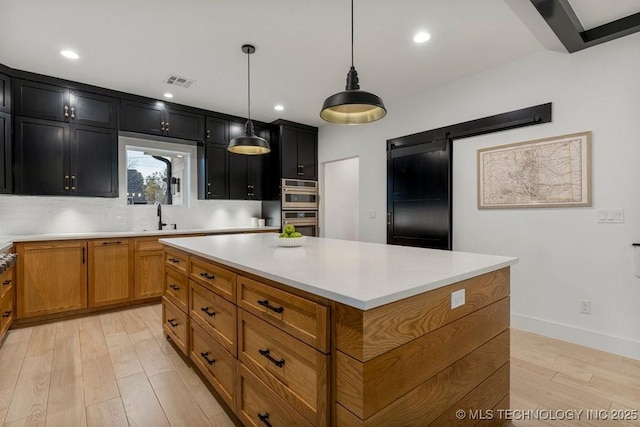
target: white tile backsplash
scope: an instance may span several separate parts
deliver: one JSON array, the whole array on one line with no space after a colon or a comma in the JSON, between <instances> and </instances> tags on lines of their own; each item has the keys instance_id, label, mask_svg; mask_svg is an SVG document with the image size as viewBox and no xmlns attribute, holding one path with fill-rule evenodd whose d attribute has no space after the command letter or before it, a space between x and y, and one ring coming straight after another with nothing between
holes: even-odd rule
<instances>
[{"instance_id":1,"label":"white tile backsplash","mask_svg":"<svg viewBox=\"0 0 640 427\"><path fill-rule=\"evenodd\" d=\"M156 206L127 205L124 198L111 199L99 198L31 196L0 195L0 235L62 233L104 231L132 231L157 228ZM260 217L261 205L260 201L192 200L191 207L177 206L163 206L163 221L168 224L175 223L179 229L226 227L250 225L251 217Z\"/></svg>"}]
</instances>

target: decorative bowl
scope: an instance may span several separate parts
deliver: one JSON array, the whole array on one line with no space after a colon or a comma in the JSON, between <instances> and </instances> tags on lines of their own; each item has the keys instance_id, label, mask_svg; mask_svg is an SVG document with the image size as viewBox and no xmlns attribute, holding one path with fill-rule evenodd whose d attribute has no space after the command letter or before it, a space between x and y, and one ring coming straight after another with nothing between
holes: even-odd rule
<instances>
[{"instance_id":1,"label":"decorative bowl","mask_svg":"<svg viewBox=\"0 0 640 427\"><path fill-rule=\"evenodd\" d=\"M301 246L305 243L306 239L306 237L305 236L294 238L288 237L290 238L281 238L277 236L274 238L277 246L284 247L297 247Z\"/></svg>"}]
</instances>

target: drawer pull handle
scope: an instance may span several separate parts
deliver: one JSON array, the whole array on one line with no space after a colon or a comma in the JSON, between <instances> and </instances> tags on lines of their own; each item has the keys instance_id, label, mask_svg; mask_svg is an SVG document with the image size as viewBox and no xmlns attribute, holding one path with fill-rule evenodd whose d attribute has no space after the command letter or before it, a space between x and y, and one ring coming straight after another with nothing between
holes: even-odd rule
<instances>
[{"instance_id":1,"label":"drawer pull handle","mask_svg":"<svg viewBox=\"0 0 640 427\"><path fill-rule=\"evenodd\" d=\"M108 242L102 242L102 245L118 245L122 244L122 241L112 241Z\"/></svg>"},{"instance_id":2,"label":"drawer pull handle","mask_svg":"<svg viewBox=\"0 0 640 427\"><path fill-rule=\"evenodd\" d=\"M269 427L273 427L271 423L268 421L269 417L269 415L268 413L262 414L258 413L258 415L257 415L260 421L264 423L265 425Z\"/></svg>"},{"instance_id":3,"label":"drawer pull handle","mask_svg":"<svg viewBox=\"0 0 640 427\"><path fill-rule=\"evenodd\" d=\"M285 360L283 359L279 360L279 361L275 359L270 355L270 350L268 349L264 349L266 350L258 349L259 353L277 366L277 367L281 368L285 365Z\"/></svg>"},{"instance_id":4,"label":"drawer pull handle","mask_svg":"<svg viewBox=\"0 0 640 427\"><path fill-rule=\"evenodd\" d=\"M168 261L174 263L179 263L179 259L175 258L168 258Z\"/></svg>"},{"instance_id":5,"label":"drawer pull handle","mask_svg":"<svg viewBox=\"0 0 640 427\"><path fill-rule=\"evenodd\" d=\"M6 318L10 316L12 312L11 310L7 310L9 311L5 311L2 316L4 318Z\"/></svg>"},{"instance_id":6,"label":"drawer pull handle","mask_svg":"<svg viewBox=\"0 0 640 427\"><path fill-rule=\"evenodd\" d=\"M205 313L210 317L212 317L216 315L216 313L212 311L209 311L209 307L201 307L201 311Z\"/></svg>"},{"instance_id":7,"label":"drawer pull handle","mask_svg":"<svg viewBox=\"0 0 640 427\"><path fill-rule=\"evenodd\" d=\"M213 280L215 279L215 275L207 273L208 272L201 272L200 275L201 276L208 280Z\"/></svg>"},{"instance_id":8,"label":"drawer pull handle","mask_svg":"<svg viewBox=\"0 0 640 427\"><path fill-rule=\"evenodd\" d=\"M175 291L179 291L180 287L175 284L171 284L173 285L168 286Z\"/></svg>"},{"instance_id":9,"label":"drawer pull handle","mask_svg":"<svg viewBox=\"0 0 640 427\"><path fill-rule=\"evenodd\" d=\"M11 284L12 280L11 279L3 281L2 285L3 283L3 285L7 285Z\"/></svg>"},{"instance_id":10,"label":"drawer pull handle","mask_svg":"<svg viewBox=\"0 0 640 427\"><path fill-rule=\"evenodd\" d=\"M258 304L263 306L270 310L274 311L276 313L282 313L284 309L285 308L281 306L279 307L274 307L270 305L268 300L260 300L259 299Z\"/></svg>"},{"instance_id":11,"label":"drawer pull handle","mask_svg":"<svg viewBox=\"0 0 640 427\"><path fill-rule=\"evenodd\" d=\"M201 355L204 360L210 365L214 365L216 361L215 359L210 359L207 357L209 354L209 352L201 352Z\"/></svg>"},{"instance_id":12,"label":"drawer pull handle","mask_svg":"<svg viewBox=\"0 0 640 427\"><path fill-rule=\"evenodd\" d=\"M177 328L178 324L175 320L176 319L168 319L167 321L171 326L175 328L176 326Z\"/></svg>"}]
</instances>

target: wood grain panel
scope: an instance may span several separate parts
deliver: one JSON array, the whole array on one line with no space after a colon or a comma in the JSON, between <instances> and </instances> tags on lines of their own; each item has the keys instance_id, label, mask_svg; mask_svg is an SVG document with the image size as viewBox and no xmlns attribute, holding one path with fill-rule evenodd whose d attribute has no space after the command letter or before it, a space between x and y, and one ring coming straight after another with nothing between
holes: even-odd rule
<instances>
[{"instance_id":1,"label":"wood grain panel","mask_svg":"<svg viewBox=\"0 0 640 427\"><path fill-rule=\"evenodd\" d=\"M159 242L159 237L139 237L134 239L134 249L136 252L141 251L163 251L164 245Z\"/></svg>"},{"instance_id":2,"label":"wood grain panel","mask_svg":"<svg viewBox=\"0 0 640 427\"><path fill-rule=\"evenodd\" d=\"M189 348L188 344L189 332L188 318L186 314L175 306L165 297L163 299L163 329L172 339L178 348L186 355L188 355Z\"/></svg>"},{"instance_id":3,"label":"wood grain panel","mask_svg":"<svg viewBox=\"0 0 640 427\"><path fill-rule=\"evenodd\" d=\"M509 298L504 298L492 304L446 325L430 333L368 361L363 364L341 352L337 351L337 401L360 418L365 419L389 404L473 350L508 328L510 315Z\"/></svg>"},{"instance_id":4,"label":"wood grain panel","mask_svg":"<svg viewBox=\"0 0 640 427\"><path fill-rule=\"evenodd\" d=\"M205 261L192 255L189 260L190 278L196 281L230 301L235 303L236 297L236 274L209 261Z\"/></svg>"},{"instance_id":5,"label":"wood grain panel","mask_svg":"<svg viewBox=\"0 0 640 427\"><path fill-rule=\"evenodd\" d=\"M215 339L228 351L235 356L237 355L237 310L235 305L192 280L189 280L189 305L190 309L189 313L191 320L196 322L200 326L210 335Z\"/></svg>"},{"instance_id":6,"label":"wood grain panel","mask_svg":"<svg viewBox=\"0 0 640 427\"><path fill-rule=\"evenodd\" d=\"M499 413L493 414L493 407L501 401L509 392L509 363L506 363L460 400L442 413L430 426L439 427L474 426L480 419L494 416L498 417ZM464 410L467 417L461 418L455 415L458 410Z\"/></svg>"},{"instance_id":7,"label":"wood grain panel","mask_svg":"<svg viewBox=\"0 0 640 427\"><path fill-rule=\"evenodd\" d=\"M509 295L510 289L509 275L511 270L507 267L409 298L366 311L362 311L342 304L336 304L337 334L335 339L339 350L361 361L366 361L471 313ZM451 293L465 288L465 304L455 309L450 308Z\"/></svg>"},{"instance_id":8,"label":"wood grain panel","mask_svg":"<svg viewBox=\"0 0 640 427\"><path fill-rule=\"evenodd\" d=\"M164 255L165 265L175 270L181 274L188 275L188 261L189 255L186 253L170 247L165 246L165 250Z\"/></svg>"},{"instance_id":9,"label":"wood grain panel","mask_svg":"<svg viewBox=\"0 0 640 427\"><path fill-rule=\"evenodd\" d=\"M88 291L89 299L88 306L93 307L128 301L134 297L133 281L133 246L130 239L91 240L88 245L89 253L89 286Z\"/></svg>"},{"instance_id":10,"label":"wood grain panel","mask_svg":"<svg viewBox=\"0 0 640 427\"><path fill-rule=\"evenodd\" d=\"M235 408L235 369L236 359L221 346L201 328L195 322L190 325L190 346L189 357L203 374L218 393L231 408Z\"/></svg>"},{"instance_id":11,"label":"wood grain panel","mask_svg":"<svg viewBox=\"0 0 640 427\"><path fill-rule=\"evenodd\" d=\"M305 418L292 408L272 391L263 383L248 369L240 363L238 363L239 367L238 386L238 404L237 415L245 426L262 427L266 425L281 426L285 426L308 427L313 426ZM267 416L266 420L269 424L259 419L259 413L262 417Z\"/></svg>"},{"instance_id":12,"label":"wood grain panel","mask_svg":"<svg viewBox=\"0 0 640 427\"><path fill-rule=\"evenodd\" d=\"M428 425L435 420L446 410L459 401L480 383L499 369L509 362L509 331L507 330L441 371L398 399L363 421L340 405L336 405L337 411L337 421L339 426L359 425L363 427L374 427Z\"/></svg>"},{"instance_id":13,"label":"wood grain panel","mask_svg":"<svg viewBox=\"0 0 640 427\"><path fill-rule=\"evenodd\" d=\"M187 277L169 268L165 268L164 290L166 298L170 301L177 307L185 313L188 313L188 299L189 301L188 282Z\"/></svg>"},{"instance_id":14,"label":"wood grain panel","mask_svg":"<svg viewBox=\"0 0 640 427\"><path fill-rule=\"evenodd\" d=\"M327 421L328 381L328 356L307 345L243 310L239 310L239 342L238 356L240 361L284 400L314 425L325 425ZM268 356L280 362L280 366L260 352L269 351Z\"/></svg>"},{"instance_id":15,"label":"wood grain panel","mask_svg":"<svg viewBox=\"0 0 640 427\"><path fill-rule=\"evenodd\" d=\"M134 256L135 261L134 264L135 279L134 292L134 298L138 299L162 296L164 291L164 266L163 259L164 253L161 249L160 251L144 251L136 252Z\"/></svg>"},{"instance_id":16,"label":"wood grain panel","mask_svg":"<svg viewBox=\"0 0 640 427\"><path fill-rule=\"evenodd\" d=\"M506 418L505 419L506 415L502 415L500 411L507 411L510 407L510 395L506 395L501 401L492 408L493 418L489 419L481 420L474 425L477 427L499 427L507 425L510 425L510 420Z\"/></svg>"},{"instance_id":17,"label":"wood grain panel","mask_svg":"<svg viewBox=\"0 0 640 427\"><path fill-rule=\"evenodd\" d=\"M87 264L86 241L56 241L44 243L20 243L16 245L18 257L17 282L21 284L17 288L17 302L18 318L32 317L68 311L87 307Z\"/></svg>"},{"instance_id":18,"label":"wood grain panel","mask_svg":"<svg viewBox=\"0 0 640 427\"><path fill-rule=\"evenodd\" d=\"M243 276L238 276L238 306L325 353L329 353L329 308L314 302L279 289L274 288Z\"/></svg>"}]
</instances>

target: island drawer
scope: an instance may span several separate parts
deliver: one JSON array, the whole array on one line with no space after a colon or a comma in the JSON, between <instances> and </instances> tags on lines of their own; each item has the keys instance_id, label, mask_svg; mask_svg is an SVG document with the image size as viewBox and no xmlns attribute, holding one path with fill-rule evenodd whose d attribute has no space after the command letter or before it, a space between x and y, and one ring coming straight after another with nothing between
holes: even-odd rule
<instances>
[{"instance_id":1,"label":"island drawer","mask_svg":"<svg viewBox=\"0 0 640 427\"><path fill-rule=\"evenodd\" d=\"M0 296L4 296L13 286L13 267L11 267L4 271L0 276Z\"/></svg>"},{"instance_id":2,"label":"island drawer","mask_svg":"<svg viewBox=\"0 0 640 427\"><path fill-rule=\"evenodd\" d=\"M170 302L165 296L163 299L163 329L168 336L169 336L185 355L188 355L188 330L188 319L187 315Z\"/></svg>"},{"instance_id":3,"label":"island drawer","mask_svg":"<svg viewBox=\"0 0 640 427\"><path fill-rule=\"evenodd\" d=\"M188 286L186 277L170 269L165 269L165 297L167 298L185 313L188 313Z\"/></svg>"},{"instance_id":4,"label":"island drawer","mask_svg":"<svg viewBox=\"0 0 640 427\"><path fill-rule=\"evenodd\" d=\"M158 241L159 237L144 237L140 238L134 238L134 251L152 251L163 250L165 246Z\"/></svg>"},{"instance_id":5,"label":"island drawer","mask_svg":"<svg viewBox=\"0 0 640 427\"><path fill-rule=\"evenodd\" d=\"M190 309L189 314L192 321L196 323L201 327L229 352L235 356L237 353L237 313L236 306L208 289L192 280L189 280L189 305Z\"/></svg>"},{"instance_id":6,"label":"island drawer","mask_svg":"<svg viewBox=\"0 0 640 427\"><path fill-rule=\"evenodd\" d=\"M13 306L14 294L14 288L10 287L2 297L0 303L1 316L0 321L0 334L5 332L7 330L15 316L14 305Z\"/></svg>"},{"instance_id":7,"label":"island drawer","mask_svg":"<svg viewBox=\"0 0 640 427\"><path fill-rule=\"evenodd\" d=\"M204 285L208 288L232 302L235 302L236 290L236 274L230 271L204 260L192 256L190 259L190 277L194 280Z\"/></svg>"},{"instance_id":8,"label":"island drawer","mask_svg":"<svg viewBox=\"0 0 640 427\"><path fill-rule=\"evenodd\" d=\"M239 362L238 389L238 403L237 414L241 421L246 426L260 427L271 426L288 426L309 427L313 426L306 419L280 398L250 371L243 365Z\"/></svg>"},{"instance_id":9,"label":"island drawer","mask_svg":"<svg viewBox=\"0 0 640 427\"><path fill-rule=\"evenodd\" d=\"M264 321L243 310L239 310L239 340L238 357L241 362L266 384L281 398L301 414L314 425L325 425L327 420L326 411L328 396L327 380L328 356Z\"/></svg>"},{"instance_id":10,"label":"island drawer","mask_svg":"<svg viewBox=\"0 0 640 427\"><path fill-rule=\"evenodd\" d=\"M189 258L187 254L183 252L169 248L165 248L165 256L164 254L165 265L166 265L186 275L188 270L188 260Z\"/></svg>"},{"instance_id":11,"label":"island drawer","mask_svg":"<svg viewBox=\"0 0 640 427\"><path fill-rule=\"evenodd\" d=\"M329 353L329 308L291 293L275 288L242 276L238 276L238 293L237 302L238 306L312 346L325 353Z\"/></svg>"},{"instance_id":12,"label":"island drawer","mask_svg":"<svg viewBox=\"0 0 640 427\"><path fill-rule=\"evenodd\" d=\"M235 385L235 371L236 359L230 354L199 326L193 321L190 328L190 346L189 357L231 408L235 408L234 401L235 395L234 391Z\"/></svg>"}]
</instances>

